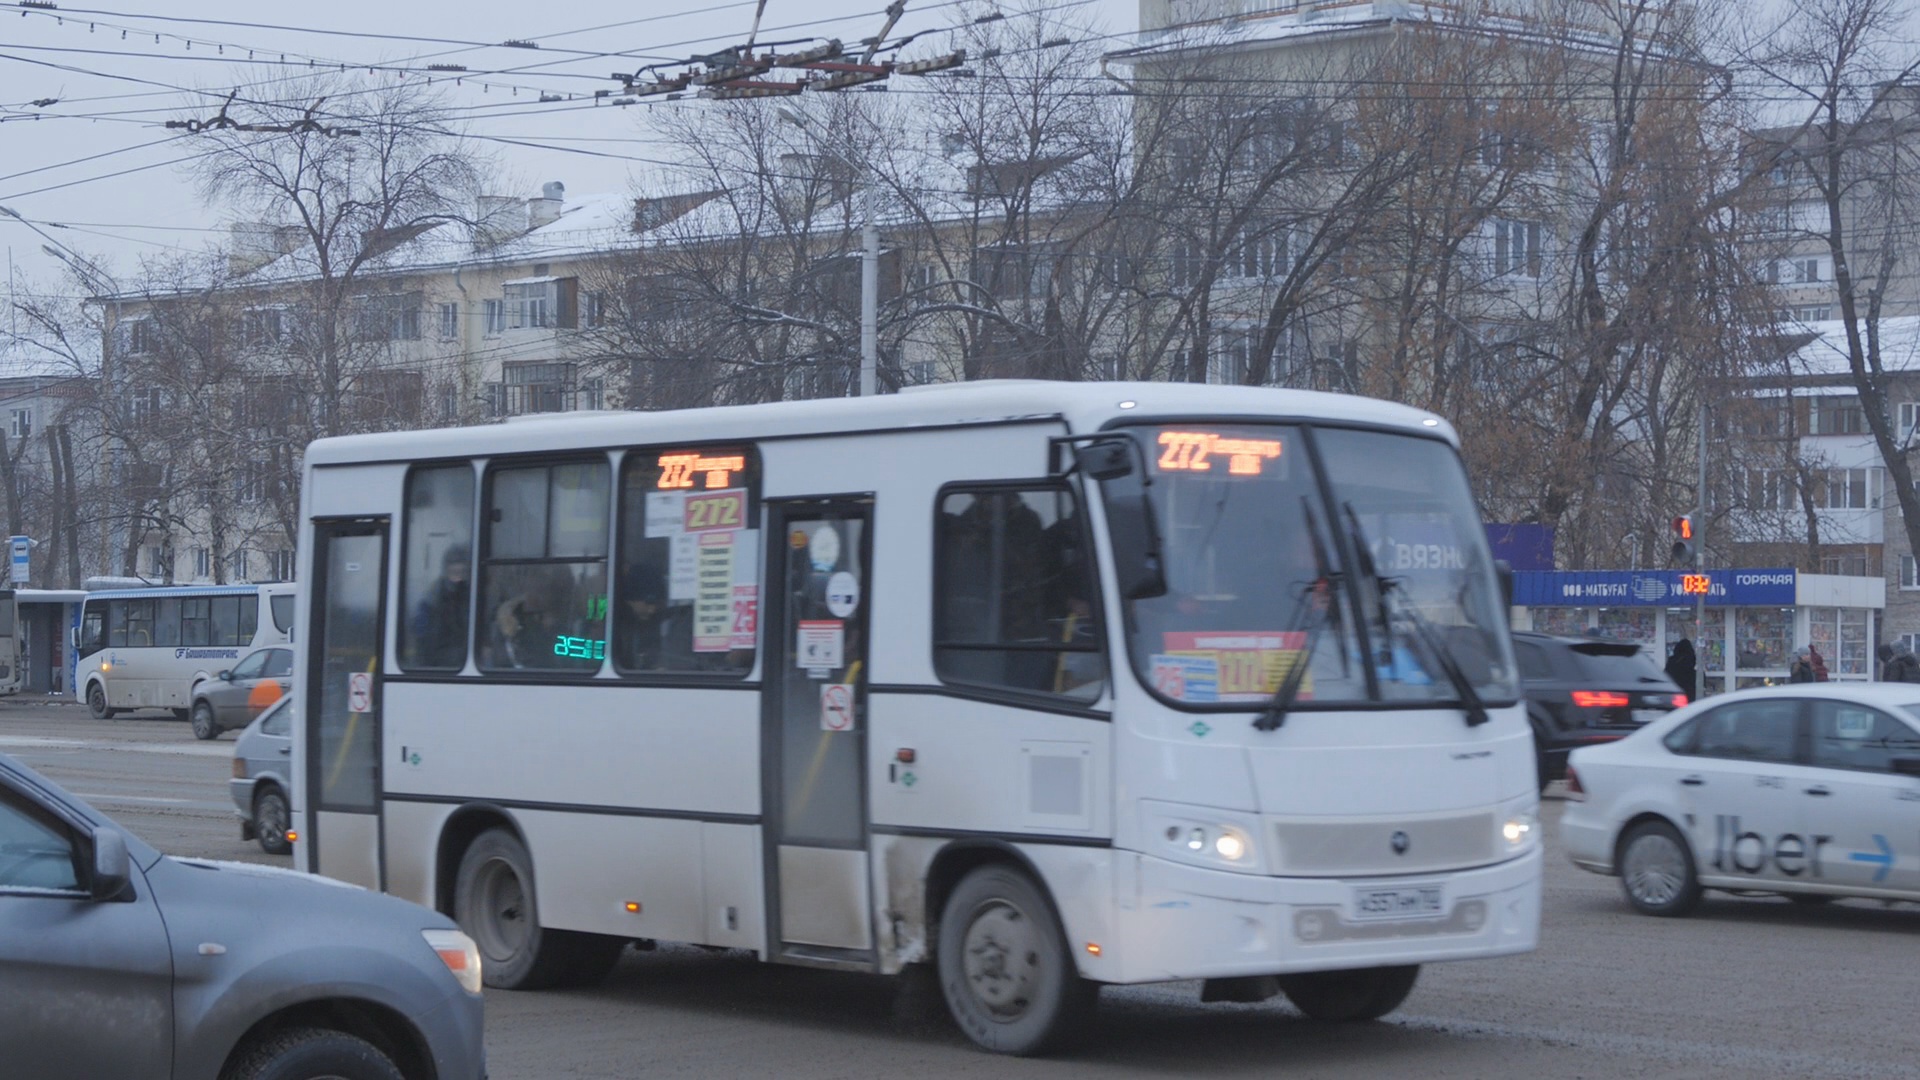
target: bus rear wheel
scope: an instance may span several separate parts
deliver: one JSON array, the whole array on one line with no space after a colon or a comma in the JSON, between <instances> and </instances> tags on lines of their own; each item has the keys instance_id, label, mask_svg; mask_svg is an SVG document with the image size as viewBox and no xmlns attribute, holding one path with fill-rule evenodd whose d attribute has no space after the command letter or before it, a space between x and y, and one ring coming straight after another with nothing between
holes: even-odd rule
<instances>
[{"instance_id":1,"label":"bus rear wheel","mask_svg":"<svg viewBox=\"0 0 1920 1080\"><path fill-rule=\"evenodd\" d=\"M625 946L626 939L543 928L539 922L530 854L518 836L504 828L492 828L478 836L463 855L455 880L453 917L475 941L484 957L483 975L486 985L502 989L531 990L563 985L587 985L598 982L613 968Z\"/></svg>"},{"instance_id":2,"label":"bus rear wheel","mask_svg":"<svg viewBox=\"0 0 1920 1080\"><path fill-rule=\"evenodd\" d=\"M1352 1022L1378 1019L1400 1006L1412 990L1419 971L1419 965L1307 973L1279 977L1281 988L1295 1007L1312 1019L1327 1022Z\"/></svg>"},{"instance_id":3,"label":"bus rear wheel","mask_svg":"<svg viewBox=\"0 0 1920 1080\"><path fill-rule=\"evenodd\" d=\"M972 870L957 886L940 917L938 942L939 980L951 1015L970 1039L987 1050L1023 1056L1048 1052L1071 1037L1091 1013L1099 986L1080 977L1058 921L1043 891L1027 874L1007 866L991 865Z\"/></svg>"},{"instance_id":4,"label":"bus rear wheel","mask_svg":"<svg viewBox=\"0 0 1920 1080\"><path fill-rule=\"evenodd\" d=\"M87 701L90 714L94 719L103 720L113 717L117 711L108 706L107 699L103 685L97 682L90 685L87 692Z\"/></svg>"}]
</instances>

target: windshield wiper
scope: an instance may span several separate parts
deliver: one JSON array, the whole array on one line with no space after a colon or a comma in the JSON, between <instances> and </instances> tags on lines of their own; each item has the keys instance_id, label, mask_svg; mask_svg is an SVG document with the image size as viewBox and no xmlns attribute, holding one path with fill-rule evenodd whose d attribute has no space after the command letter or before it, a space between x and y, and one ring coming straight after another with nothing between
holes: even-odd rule
<instances>
[{"instance_id":1,"label":"windshield wiper","mask_svg":"<svg viewBox=\"0 0 1920 1080\"><path fill-rule=\"evenodd\" d=\"M1401 580L1380 575L1362 525L1350 501L1342 505L1348 520L1349 539L1354 548L1359 571L1373 580L1379 601L1379 613L1389 655L1394 647L1393 619L1396 599L1399 611L1412 626L1430 657L1455 689L1466 716L1467 726L1474 727L1488 722L1489 714L1475 687L1441 640L1432 625L1405 594Z\"/></svg>"},{"instance_id":2,"label":"windshield wiper","mask_svg":"<svg viewBox=\"0 0 1920 1080\"><path fill-rule=\"evenodd\" d=\"M1259 731L1272 731L1280 728L1301 686L1329 617L1331 606L1338 601L1335 590L1342 576L1330 570L1326 552L1322 544L1316 516L1308 499L1303 496L1301 501L1308 529L1316 576L1303 590L1288 621L1287 636L1305 631L1306 638L1298 658L1290 668L1262 713L1252 724Z\"/></svg>"}]
</instances>

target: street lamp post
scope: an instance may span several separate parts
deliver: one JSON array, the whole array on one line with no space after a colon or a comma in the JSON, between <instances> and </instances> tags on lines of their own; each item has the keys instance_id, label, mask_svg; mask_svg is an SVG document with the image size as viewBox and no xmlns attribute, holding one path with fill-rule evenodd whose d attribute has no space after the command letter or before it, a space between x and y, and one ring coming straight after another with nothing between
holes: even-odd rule
<instances>
[{"instance_id":1,"label":"street lamp post","mask_svg":"<svg viewBox=\"0 0 1920 1080\"><path fill-rule=\"evenodd\" d=\"M880 241L873 205L871 181L860 181L853 196L859 199L862 222L860 353L859 396L871 396L876 393L878 354L877 329ZM811 121L797 109L782 103L776 110L782 120L810 134L814 130Z\"/></svg>"}]
</instances>

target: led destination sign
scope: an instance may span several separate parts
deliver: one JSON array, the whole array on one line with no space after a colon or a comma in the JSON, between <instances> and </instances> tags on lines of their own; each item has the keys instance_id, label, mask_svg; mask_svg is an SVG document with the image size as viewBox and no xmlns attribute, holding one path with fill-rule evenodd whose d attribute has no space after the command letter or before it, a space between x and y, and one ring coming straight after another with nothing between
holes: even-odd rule
<instances>
[{"instance_id":1,"label":"led destination sign","mask_svg":"<svg viewBox=\"0 0 1920 1080\"><path fill-rule=\"evenodd\" d=\"M1158 434L1158 443L1162 450L1158 462L1159 471L1213 473L1216 459L1225 459L1227 476L1256 477L1263 475L1267 462L1281 458L1283 447L1280 440L1228 436L1215 432L1164 430Z\"/></svg>"}]
</instances>

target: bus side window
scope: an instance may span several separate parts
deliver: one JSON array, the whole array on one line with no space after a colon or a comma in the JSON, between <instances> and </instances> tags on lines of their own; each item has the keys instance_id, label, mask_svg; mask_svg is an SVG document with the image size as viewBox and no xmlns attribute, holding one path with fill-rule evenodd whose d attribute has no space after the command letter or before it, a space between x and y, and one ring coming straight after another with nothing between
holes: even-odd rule
<instances>
[{"instance_id":1,"label":"bus side window","mask_svg":"<svg viewBox=\"0 0 1920 1080\"><path fill-rule=\"evenodd\" d=\"M106 614L104 604L94 603L85 606L81 625L78 652L82 659L106 648Z\"/></svg>"},{"instance_id":2,"label":"bus side window","mask_svg":"<svg viewBox=\"0 0 1920 1080\"><path fill-rule=\"evenodd\" d=\"M127 648L127 620L128 600L113 600L108 603L107 616L107 643L110 648Z\"/></svg>"},{"instance_id":3,"label":"bus side window","mask_svg":"<svg viewBox=\"0 0 1920 1080\"><path fill-rule=\"evenodd\" d=\"M259 599L257 594L239 597L238 633L234 644L245 647L252 644L258 628L258 609Z\"/></svg>"},{"instance_id":4,"label":"bus side window","mask_svg":"<svg viewBox=\"0 0 1920 1080\"><path fill-rule=\"evenodd\" d=\"M126 639L125 643L127 647L148 647L153 645L154 601L150 599L126 601Z\"/></svg>"},{"instance_id":5,"label":"bus side window","mask_svg":"<svg viewBox=\"0 0 1920 1080\"><path fill-rule=\"evenodd\" d=\"M189 597L181 600L181 645L189 647L203 647L211 645L211 599L204 597Z\"/></svg>"},{"instance_id":6,"label":"bus side window","mask_svg":"<svg viewBox=\"0 0 1920 1080\"><path fill-rule=\"evenodd\" d=\"M243 645L248 642L239 635L240 598L236 596L211 597L212 631L210 644L214 646L230 646Z\"/></svg>"},{"instance_id":7,"label":"bus side window","mask_svg":"<svg viewBox=\"0 0 1920 1080\"><path fill-rule=\"evenodd\" d=\"M1013 488L1001 485L947 490L941 500L936 526L934 635L936 672L944 682L1066 697L1084 703L1099 699L1107 677L1097 595L1084 525L1071 489L1054 486Z\"/></svg>"},{"instance_id":8,"label":"bus side window","mask_svg":"<svg viewBox=\"0 0 1920 1080\"><path fill-rule=\"evenodd\" d=\"M178 598L159 598L157 602L157 608L153 631L153 645L163 647L177 647L180 643L181 615L182 600Z\"/></svg>"}]
</instances>

